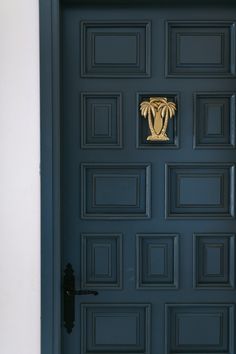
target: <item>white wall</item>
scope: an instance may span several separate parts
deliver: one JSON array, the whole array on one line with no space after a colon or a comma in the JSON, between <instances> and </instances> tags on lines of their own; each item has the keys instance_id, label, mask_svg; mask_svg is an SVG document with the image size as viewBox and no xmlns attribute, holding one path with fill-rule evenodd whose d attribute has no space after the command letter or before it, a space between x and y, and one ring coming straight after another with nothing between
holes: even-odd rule
<instances>
[{"instance_id":1,"label":"white wall","mask_svg":"<svg viewBox=\"0 0 236 354\"><path fill-rule=\"evenodd\" d=\"M0 285L0 354L40 354L40 197L39 160L39 36L38 13L38 0L0 0L0 7Z\"/></svg>"}]
</instances>

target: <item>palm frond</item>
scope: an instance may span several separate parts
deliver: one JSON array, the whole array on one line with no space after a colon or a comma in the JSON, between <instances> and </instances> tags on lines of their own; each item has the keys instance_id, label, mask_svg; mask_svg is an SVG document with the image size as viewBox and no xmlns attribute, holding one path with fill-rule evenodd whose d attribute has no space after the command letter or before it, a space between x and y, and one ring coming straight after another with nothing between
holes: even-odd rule
<instances>
[{"instance_id":1,"label":"palm frond","mask_svg":"<svg viewBox=\"0 0 236 354\"><path fill-rule=\"evenodd\" d=\"M150 109L150 102L148 101L143 101L140 105L140 109L141 115L145 118L147 118L148 113Z\"/></svg>"},{"instance_id":2,"label":"palm frond","mask_svg":"<svg viewBox=\"0 0 236 354\"><path fill-rule=\"evenodd\" d=\"M168 102L167 99L163 99L160 103L159 106L159 110L161 113L161 115L164 119L164 117L168 118L172 118L175 115L176 107L175 103L171 102Z\"/></svg>"}]
</instances>

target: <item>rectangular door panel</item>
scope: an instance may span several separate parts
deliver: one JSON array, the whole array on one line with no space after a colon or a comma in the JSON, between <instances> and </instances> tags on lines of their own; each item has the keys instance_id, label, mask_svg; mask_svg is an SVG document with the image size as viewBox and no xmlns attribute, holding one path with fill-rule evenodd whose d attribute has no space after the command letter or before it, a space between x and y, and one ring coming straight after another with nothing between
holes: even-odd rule
<instances>
[{"instance_id":1,"label":"rectangular door panel","mask_svg":"<svg viewBox=\"0 0 236 354\"><path fill-rule=\"evenodd\" d=\"M214 164L210 163L206 164L202 163L196 164L166 164L166 216L170 218L224 218L229 218L234 217L234 204L235 194L234 189L235 181L233 164Z\"/></svg>"},{"instance_id":2,"label":"rectangular door panel","mask_svg":"<svg viewBox=\"0 0 236 354\"><path fill-rule=\"evenodd\" d=\"M222 304L207 305L197 304L186 304L176 305L172 304L170 305L166 305L166 321L167 325L166 350L167 353L225 353L234 353L234 323L233 319L234 311L234 305Z\"/></svg>"},{"instance_id":3,"label":"rectangular door panel","mask_svg":"<svg viewBox=\"0 0 236 354\"><path fill-rule=\"evenodd\" d=\"M88 288L94 287L99 288L122 288L122 273L123 269L122 265L123 261L122 254L122 234L81 234L81 288Z\"/></svg>"},{"instance_id":4,"label":"rectangular door panel","mask_svg":"<svg viewBox=\"0 0 236 354\"><path fill-rule=\"evenodd\" d=\"M109 164L81 164L82 178L81 190L82 200L82 218L101 218L105 219L114 218L148 218L150 210L150 165L145 164L141 165L136 165L132 164Z\"/></svg>"},{"instance_id":5,"label":"rectangular door panel","mask_svg":"<svg viewBox=\"0 0 236 354\"><path fill-rule=\"evenodd\" d=\"M194 148L197 149L235 149L235 94L232 92L221 92L204 92L195 94L194 109L195 109L194 116Z\"/></svg>"},{"instance_id":6,"label":"rectangular door panel","mask_svg":"<svg viewBox=\"0 0 236 354\"><path fill-rule=\"evenodd\" d=\"M84 77L132 77L149 76L150 72L150 22L138 21L123 21L119 22L113 21L85 22L81 22L81 30L82 40L81 53L83 53L82 61L81 74Z\"/></svg>"},{"instance_id":7,"label":"rectangular door panel","mask_svg":"<svg viewBox=\"0 0 236 354\"><path fill-rule=\"evenodd\" d=\"M235 58L233 49L235 44L235 23L231 22L201 21L175 21L171 22L167 22L167 55L168 57L167 76L221 76L225 77L235 75Z\"/></svg>"},{"instance_id":8,"label":"rectangular door panel","mask_svg":"<svg viewBox=\"0 0 236 354\"><path fill-rule=\"evenodd\" d=\"M235 234L224 234L216 233L214 234L195 234L193 242L193 255L194 259L193 270L194 286L197 288L222 288L226 287L234 289L235 285Z\"/></svg>"},{"instance_id":9,"label":"rectangular door panel","mask_svg":"<svg viewBox=\"0 0 236 354\"><path fill-rule=\"evenodd\" d=\"M141 353L146 354L150 353L150 348L149 344L150 340L150 304L122 304L124 305L116 304L109 305L99 304L83 304L81 308L83 328L83 332L82 353L108 353L115 352L127 354L130 353Z\"/></svg>"}]
</instances>

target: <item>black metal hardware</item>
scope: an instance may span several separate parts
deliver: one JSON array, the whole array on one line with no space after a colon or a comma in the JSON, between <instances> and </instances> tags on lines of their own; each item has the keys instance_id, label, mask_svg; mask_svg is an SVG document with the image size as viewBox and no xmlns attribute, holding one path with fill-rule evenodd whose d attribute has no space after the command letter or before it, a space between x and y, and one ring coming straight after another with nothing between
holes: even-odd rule
<instances>
[{"instance_id":1,"label":"black metal hardware","mask_svg":"<svg viewBox=\"0 0 236 354\"><path fill-rule=\"evenodd\" d=\"M64 275L64 325L68 333L71 333L74 326L75 318L75 296L78 295L82 296L87 295L98 295L98 292L93 290L76 290L75 287L75 280L74 271L72 266L69 262L65 268Z\"/></svg>"},{"instance_id":2,"label":"black metal hardware","mask_svg":"<svg viewBox=\"0 0 236 354\"><path fill-rule=\"evenodd\" d=\"M96 295L94 296L98 295L98 292L97 291L89 290L66 290L66 295L70 296L81 295Z\"/></svg>"}]
</instances>

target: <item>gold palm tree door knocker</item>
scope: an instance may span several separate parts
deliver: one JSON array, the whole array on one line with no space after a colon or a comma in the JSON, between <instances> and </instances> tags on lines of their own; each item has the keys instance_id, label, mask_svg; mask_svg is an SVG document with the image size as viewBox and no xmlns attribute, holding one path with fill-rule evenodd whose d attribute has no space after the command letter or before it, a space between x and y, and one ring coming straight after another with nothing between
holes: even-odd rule
<instances>
[{"instance_id":1,"label":"gold palm tree door knocker","mask_svg":"<svg viewBox=\"0 0 236 354\"><path fill-rule=\"evenodd\" d=\"M148 118L148 123L151 134L147 138L147 140L154 141L168 141L169 139L166 132L167 131L168 123L169 119L174 117L176 109L176 103L169 101L164 97L150 97L149 100L146 100L140 103L140 110L141 114L144 118Z\"/></svg>"}]
</instances>

